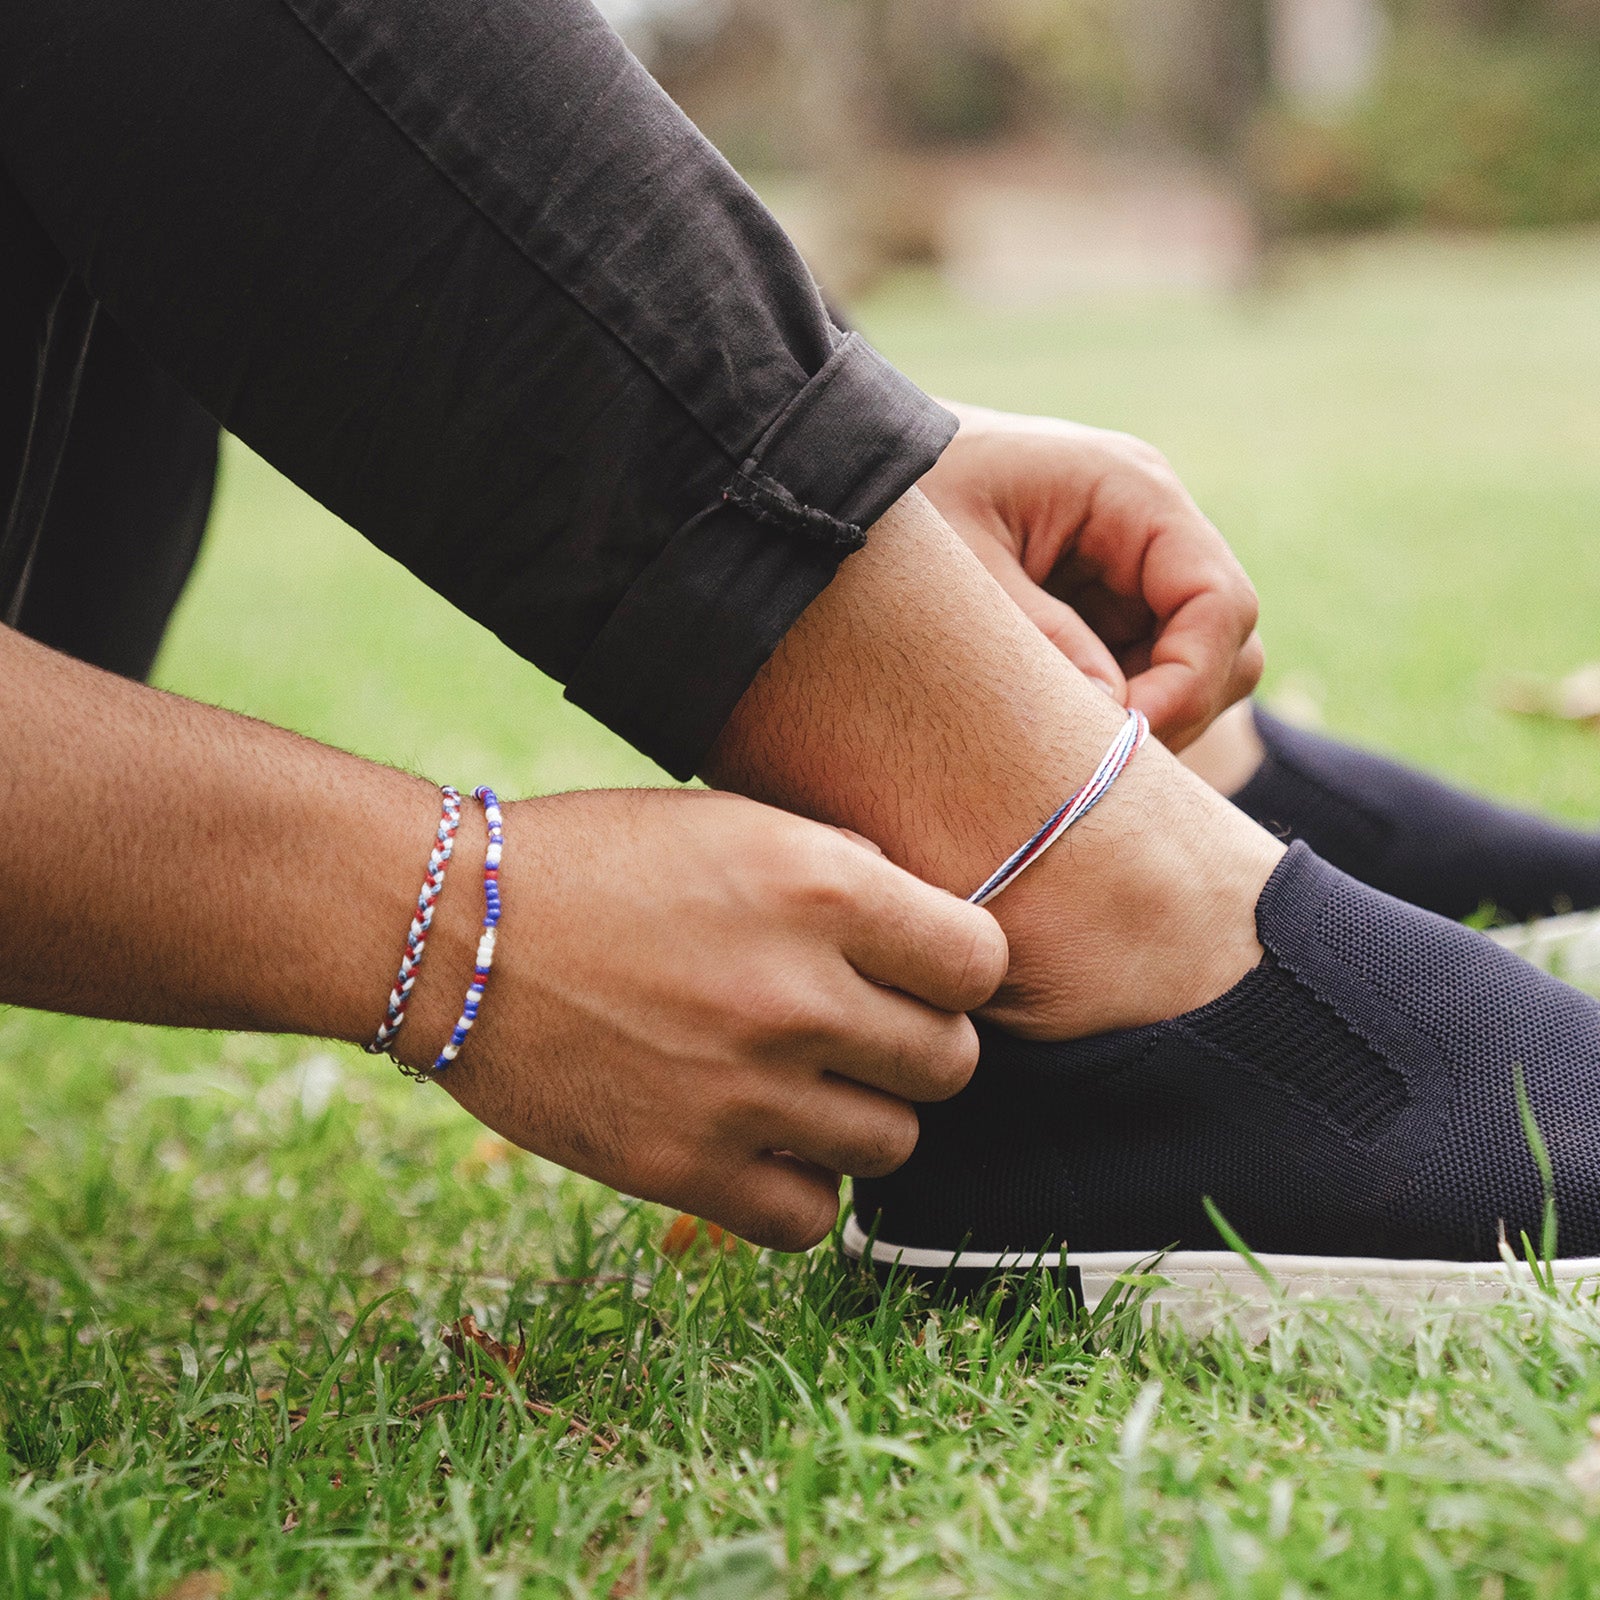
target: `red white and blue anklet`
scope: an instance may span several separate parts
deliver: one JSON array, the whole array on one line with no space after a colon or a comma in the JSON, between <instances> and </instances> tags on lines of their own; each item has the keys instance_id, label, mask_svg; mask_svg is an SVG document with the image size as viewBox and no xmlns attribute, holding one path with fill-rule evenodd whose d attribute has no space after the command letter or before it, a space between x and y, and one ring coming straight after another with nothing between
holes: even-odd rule
<instances>
[{"instance_id":1,"label":"red white and blue anklet","mask_svg":"<svg viewBox=\"0 0 1600 1600\"><path fill-rule=\"evenodd\" d=\"M1076 792L968 898L970 903L981 906L994 898L1043 855L1056 840L1093 808L1125 769L1148 735L1149 725L1146 716L1138 710L1129 710L1124 726L1088 781Z\"/></svg>"},{"instance_id":2,"label":"red white and blue anklet","mask_svg":"<svg viewBox=\"0 0 1600 1600\"><path fill-rule=\"evenodd\" d=\"M391 991L383 1020L373 1040L364 1047L368 1053L380 1054L389 1050L405 1019L405 1011L421 965L438 898L452 853L461 815L461 795L454 787L441 786L442 812L412 921L409 928L399 970Z\"/></svg>"},{"instance_id":3,"label":"red white and blue anklet","mask_svg":"<svg viewBox=\"0 0 1600 1600\"><path fill-rule=\"evenodd\" d=\"M476 955L473 975L460 1016L449 1039L430 1069L435 1075L447 1067L458 1055L475 1022L492 967L501 906L498 880L503 848L503 822L497 795L487 786L479 786L473 793L483 806L488 832L488 842L484 870L485 917Z\"/></svg>"}]
</instances>

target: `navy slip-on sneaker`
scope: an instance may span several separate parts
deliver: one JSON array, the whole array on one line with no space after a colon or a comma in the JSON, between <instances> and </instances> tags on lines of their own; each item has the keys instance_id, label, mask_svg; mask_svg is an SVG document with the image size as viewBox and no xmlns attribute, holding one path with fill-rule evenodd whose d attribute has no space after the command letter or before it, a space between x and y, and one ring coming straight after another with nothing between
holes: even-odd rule
<instances>
[{"instance_id":1,"label":"navy slip-on sneaker","mask_svg":"<svg viewBox=\"0 0 1600 1600\"><path fill-rule=\"evenodd\" d=\"M1268 879L1255 913L1265 960L1214 1003L1166 1022L1075 1041L1040 1044L984 1027L980 1063L971 1085L953 1100L921 1109L922 1137L909 1163L886 1178L855 1182L846 1251L968 1289L1002 1269L1064 1259L1073 1288L1091 1304L1122 1274L1164 1251L1159 1273L1176 1285L1262 1297L1264 1286L1208 1218L1206 1197L1287 1292L1368 1291L1381 1300L1420 1298L1437 1290L1503 1282L1499 1237L1540 1239L1546 1191L1517 1106L1517 1068L1554 1171L1560 1279L1600 1276L1600 1004L1539 971L1479 934L1366 887L1296 843Z\"/></svg>"},{"instance_id":2,"label":"navy slip-on sneaker","mask_svg":"<svg viewBox=\"0 0 1600 1600\"><path fill-rule=\"evenodd\" d=\"M1271 833L1305 842L1325 860L1367 884L1444 916L1461 919L1486 906L1518 922L1600 906L1600 833L1582 831L1471 795L1397 762L1291 726L1252 704L1251 711L1265 754L1259 769L1230 800Z\"/></svg>"}]
</instances>

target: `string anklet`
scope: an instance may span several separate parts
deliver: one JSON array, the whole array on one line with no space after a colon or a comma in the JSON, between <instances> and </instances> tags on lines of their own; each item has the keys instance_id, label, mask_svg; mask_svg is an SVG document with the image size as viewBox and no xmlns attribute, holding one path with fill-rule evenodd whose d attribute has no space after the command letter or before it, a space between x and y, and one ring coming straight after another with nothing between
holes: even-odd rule
<instances>
[{"instance_id":1,"label":"string anklet","mask_svg":"<svg viewBox=\"0 0 1600 1600\"><path fill-rule=\"evenodd\" d=\"M410 924L399 970L391 991L383 1020L373 1040L363 1047L369 1054L380 1054L389 1050L405 1019L405 1011L420 968L437 901L452 853L461 815L461 795L454 787L446 785L441 787L442 811L413 918Z\"/></svg>"},{"instance_id":2,"label":"string anklet","mask_svg":"<svg viewBox=\"0 0 1600 1600\"><path fill-rule=\"evenodd\" d=\"M968 898L970 903L981 906L994 898L1043 855L1056 840L1095 806L1125 769L1150 732L1148 720L1141 711L1130 709L1122 729L1088 781L1076 792Z\"/></svg>"},{"instance_id":3,"label":"string anklet","mask_svg":"<svg viewBox=\"0 0 1600 1600\"><path fill-rule=\"evenodd\" d=\"M483 805L488 832L488 841L484 869L485 916L476 955L473 977L465 999L462 1012L449 1039L429 1071L437 1075L456 1058L475 1022L493 963L501 906L498 880L503 848L503 822L497 795L485 785L474 789L474 796Z\"/></svg>"}]
</instances>

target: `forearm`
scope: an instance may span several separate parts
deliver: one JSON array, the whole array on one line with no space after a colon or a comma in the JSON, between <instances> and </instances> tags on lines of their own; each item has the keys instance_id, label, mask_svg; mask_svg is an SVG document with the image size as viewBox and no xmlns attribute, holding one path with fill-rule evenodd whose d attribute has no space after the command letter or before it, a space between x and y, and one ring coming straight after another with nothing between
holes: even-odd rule
<instances>
[{"instance_id":1,"label":"forearm","mask_svg":"<svg viewBox=\"0 0 1600 1600\"><path fill-rule=\"evenodd\" d=\"M917 1139L910 1101L944 1098L968 1081L977 1043L964 1013L991 992L1004 966L1004 943L988 914L958 904L834 832L728 795L652 790L586 793L506 804L500 929L487 1005L462 1054L437 1079L467 1110L526 1148L637 1195L694 1210L758 1242L802 1249L836 1221L838 1173L878 1175L901 1163ZM0 1001L167 1024L288 1030L365 1042L381 1017L440 806L438 792L421 781L259 723L111 677L0 628L0 794L12 821L0 859L10 896L0 927ZM459 1014L484 912L482 808L467 804L397 1048L407 1067L428 1068Z\"/></svg>"},{"instance_id":2,"label":"forearm","mask_svg":"<svg viewBox=\"0 0 1600 1600\"><path fill-rule=\"evenodd\" d=\"M380 1017L437 813L437 793L425 782L264 724L112 677L0 628L0 790L11 825L0 853L7 887L6 915L0 919L0 1001L145 1022L301 1032L356 1040L371 1036Z\"/></svg>"}]
</instances>

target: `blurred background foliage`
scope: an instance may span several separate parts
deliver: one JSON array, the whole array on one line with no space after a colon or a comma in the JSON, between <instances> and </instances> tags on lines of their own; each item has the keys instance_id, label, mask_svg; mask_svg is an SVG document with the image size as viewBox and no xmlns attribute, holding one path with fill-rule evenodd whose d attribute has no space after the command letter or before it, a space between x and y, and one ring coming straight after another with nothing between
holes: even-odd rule
<instances>
[{"instance_id":1,"label":"blurred background foliage","mask_svg":"<svg viewBox=\"0 0 1600 1600\"><path fill-rule=\"evenodd\" d=\"M1342 231L1405 223L1480 228L1592 222L1600 218L1600 4L1593 0L1460 0L1448 6L1435 2L1397 7L1396 23L1370 87L1332 115L1316 115L1280 95L1268 103L1252 128L1253 154L1280 225L1292 231Z\"/></svg>"},{"instance_id":2,"label":"blurred background foliage","mask_svg":"<svg viewBox=\"0 0 1600 1600\"><path fill-rule=\"evenodd\" d=\"M1050 297L1085 276L1127 282L1144 276L1237 287L1276 238L1420 225L1478 229L1600 221L1600 0L611 0L609 9L661 79L724 151L762 187L827 281L846 294L905 264L944 266L981 295ZM1100 272L1081 261L1029 285L985 257L980 236L999 227L994 254L1073 257L1072 238L1093 231L1115 259Z\"/></svg>"}]
</instances>

